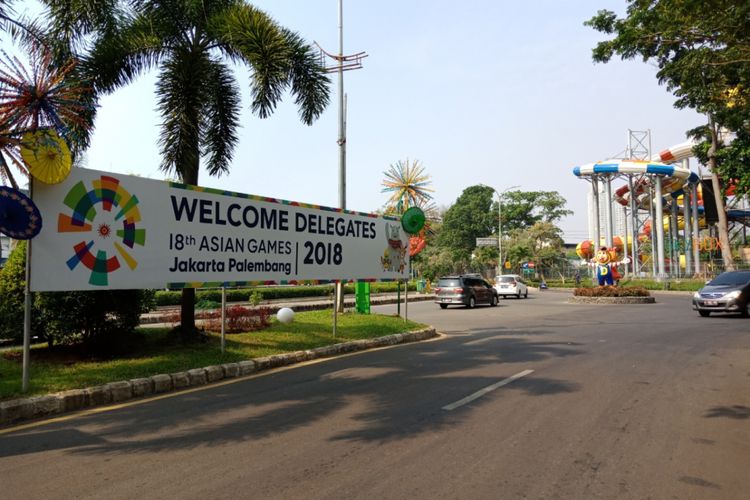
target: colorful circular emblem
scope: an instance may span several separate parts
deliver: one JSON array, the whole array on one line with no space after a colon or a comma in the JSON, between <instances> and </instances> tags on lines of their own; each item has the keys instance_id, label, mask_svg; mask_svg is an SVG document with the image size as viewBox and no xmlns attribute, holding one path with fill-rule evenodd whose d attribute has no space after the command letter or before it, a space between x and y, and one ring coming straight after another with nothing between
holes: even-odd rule
<instances>
[{"instance_id":1,"label":"colorful circular emblem","mask_svg":"<svg viewBox=\"0 0 750 500\"><path fill-rule=\"evenodd\" d=\"M5 234L14 239L21 240L27 240L33 238L41 231L42 225L42 219L38 209L32 200L21 192L10 187L0 186L0 233Z\"/></svg>"},{"instance_id":2,"label":"colorful circular emblem","mask_svg":"<svg viewBox=\"0 0 750 500\"><path fill-rule=\"evenodd\" d=\"M80 263L91 271L89 284L97 286L107 286L109 273L115 272L122 266L122 262L133 271L137 266L137 261L128 250L133 250L135 245L144 246L146 231L135 226L141 219L138 207L139 200L120 185L118 179L110 176L101 176L100 179L92 181L93 189L88 190L82 181L73 186L64 198L64 204L72 210L71 214L61 212L58 217L58 233L85 233L85 239L73 246L74 255L66 261L68 266L73 271Z\"/></svg>"}]
</instances>

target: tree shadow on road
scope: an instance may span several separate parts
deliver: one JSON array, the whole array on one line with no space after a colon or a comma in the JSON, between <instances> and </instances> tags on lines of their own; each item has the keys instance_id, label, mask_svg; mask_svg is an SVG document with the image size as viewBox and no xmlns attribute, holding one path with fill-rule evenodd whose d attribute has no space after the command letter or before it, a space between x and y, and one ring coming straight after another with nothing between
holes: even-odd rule
<instances>
[{"instance_id":1,"label":"tree shadow on road","mask_svg":"<svg viewBox=\"0 0 750 500\"><path fill-rule=\"evenodd\" d=\"M750 407L738 405L731 406L720 406L709 409L704 416L706 418L714 418L721 417L742 420L746 420L750 419Z\"/></svg>"},{"instance_id":2,"label":"tree shadow on road","mask_svg":"<svg viewBox=\"0 0 750 500\"><path fill-rule=\"evenodd\" d=\"M536 341L515 336L505 336L502 329L484 329L472 336L452 338L341 358L296 369L281 371L257 378L240 380L204 391L191 392L54 424L12 435L15 439L23 439L24 446L3 446L7 456L64 448L70 453L87 455L133 453L178 450L254 441L262 448L261 440L323 421L337 420L337 426L323 426L330 433L320 438L335 441L386 442L454 426L477 409L514 391L536 397L577 392L579 385L565 381L529 375L474 401L455 412L446 412L443 407L525 369L533 362L579 355L584 352L574 343ZM79 439L48 439L56 433L64 433L66 429L75 429Z\"/></svg>"}]
</instances>

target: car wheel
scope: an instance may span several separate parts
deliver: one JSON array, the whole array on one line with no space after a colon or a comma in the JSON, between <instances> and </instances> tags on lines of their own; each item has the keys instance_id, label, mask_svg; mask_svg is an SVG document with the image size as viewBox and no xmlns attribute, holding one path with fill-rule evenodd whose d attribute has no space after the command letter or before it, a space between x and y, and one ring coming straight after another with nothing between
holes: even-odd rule
<instances>
[{"instance_id":1,"label":"car wheel","mask_svg":"<svg viewBox=\"0 0 750 500\"><path fill-rule=\"evenodd\" d=\"M528 290L526 290L524 294L524 297L525 299L528 298Z\"/></svg>"},{"instance_id":2,"label":"car wheel","mask_svg":"<svg viewBox=\"0 0 750 500\"><path fill-rule=\"evenodd\" d=\"M446 304L439 304L439 305L441 309L445 309L449 306Z\"/></svg>"},{"instance_id":3,"label":"car wheel","mask_svg":"<svg viewBox=\"0 0 750 500\"><path fill-rule=\"evenodd\" d=\"M521 293L519 292L521 291L517 292L516 297L518 299L522 298L521 297Z\"/></svg>"},{"instance_id":4,"label":"car wheel","mask_svg":"<svg viewBox=\"0 0 750 500\"><path fill-rule=\"evenodd\" d=\"M705 311L702 310L698 311L700 316L703 317L708 317L710 315L710 311Z\"/></svg>"},{"instance_id":5,"label":"car wheel","mask_svg":"<svg viewBox=\"0 0 750 500\"><path fill-rule=\"evenodd\" d=\"M494 307L498 305L498 299L496 295L493 295L491 301L491 306Z\"/></svg>"},{"instance_id":6,"label":"car wheel","mask_svg":"<svg viewBox=\"0 0 750 500\"><path fill-rule=\"evenodd\" d=\"M469 299L468 308L474 308L476 304L476 300L474 296L471 296Z\"/></svg>"},{"instance_id":7,"label":"car wheel","mask_svg":"<svg viewBox=\"0 0 750 500\"><path fill-rule=\"evenodd\" d=\"M750 317L750 301L748 301L745 305L745 307L741 313L742 317Z\"/></svg>"}]
</instances>

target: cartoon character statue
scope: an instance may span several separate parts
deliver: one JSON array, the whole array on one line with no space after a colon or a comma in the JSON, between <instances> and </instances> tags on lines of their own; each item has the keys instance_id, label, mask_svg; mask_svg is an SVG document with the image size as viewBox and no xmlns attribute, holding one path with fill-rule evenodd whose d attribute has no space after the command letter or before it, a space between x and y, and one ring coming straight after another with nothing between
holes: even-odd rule
<instances>
[{"instance_id":1,"label":"cartoon character statue","mask_svg":"<svg viewBox=\"0 0 750 500\"><path fill-rule=\"evenodd\" d=\"M400 226L390 224L386 222L386 227L385 234L388 242L388 246L384 251L383 255L380 259L384 270L402 273L405 267L405 260L407 248L401 240L400 235Z\"/></svg>"},{"instance_id":2,"label":"cartoon character statue","mask_svg":"<svg viewBox=\"0 0 750 500\"><path fill-rule=\"evenodd\" d=\"M596 253L592 262L587 263L596 267L596 273L599 286L603 286L606 284L611 286L621 278L615 266L622 263L627 263L629 259L617 260L617 251L615 248L611 249L607 249L607 247L602 246Z\"/></svg>"}]
</instances>

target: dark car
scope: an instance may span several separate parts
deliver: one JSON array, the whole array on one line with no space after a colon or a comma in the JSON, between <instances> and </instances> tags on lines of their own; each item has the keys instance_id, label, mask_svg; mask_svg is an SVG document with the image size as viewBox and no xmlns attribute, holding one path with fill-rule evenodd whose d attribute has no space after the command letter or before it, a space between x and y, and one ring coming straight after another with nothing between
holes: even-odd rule
<instances>
[{"instance_id":1,"label":"dark car","mask_svg":"<svg viewBox=\"0 0 750 500\"><path fill-rule=\"evenodd\" d=\"M492 306L496 306L498 302L497 294L492 285L491 285L479 275L460 275L456 276L448 276L440 278L435 289L436 301L442 309L446 309L450 305L462 305L472 308L478 304L488 304Z\"/></svg>"},{"instance_id":2,"label":"dark car","mask_svg":"<svg viewBox=\"0 0 750 500\"><path fill-rule=\"evenodd\" d=\"M730 312L739 313L746 317L750 315L750 270L730 271L721 274L709 282L700 290L693 295L693 309L698 311L701 316L706 317L713 312Z\"/></svg>"}]
</instances>

